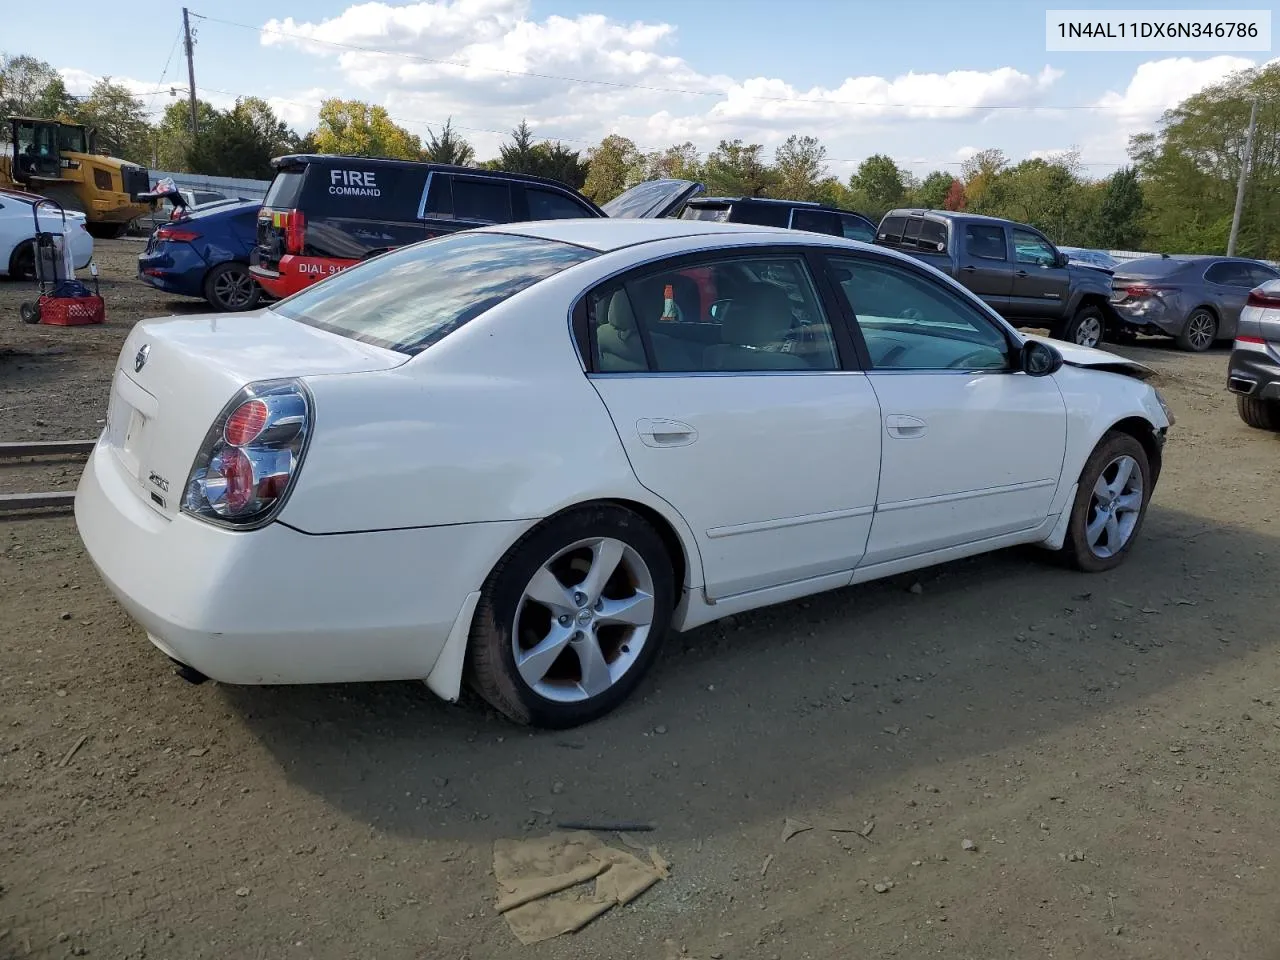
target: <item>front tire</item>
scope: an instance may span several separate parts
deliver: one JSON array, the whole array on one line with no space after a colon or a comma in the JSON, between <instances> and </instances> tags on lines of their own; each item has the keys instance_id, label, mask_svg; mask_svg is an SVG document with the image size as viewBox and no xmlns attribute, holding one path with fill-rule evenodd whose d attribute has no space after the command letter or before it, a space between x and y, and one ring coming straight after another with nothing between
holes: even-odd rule
<instances>
[{"instance_id":1,"label":"front tire","mask_svg":"<svg viewBox=\"0 0 1280 960\"><path fill-rule=\"evenodd\" d=\"M1237 396L1237 405L1239 416L1244 423L1253 428L1270 431L1280 431L1280 401L1241 396Z\"/></svg>"},{"instance_id":2,"label":"front tire","mask_svg":"<svg viewBox=\"0 0 1280 960\"><path fill-rule=\"evenodd\" d=\"M1063 559L1083 572L1098 572L1111 569L1122 563L1140 533L1152 490L1152 474L1146 451L1135 438L1127 434L1113 431L1104 436L1088 459L1082 471L1062 553Z\"/></svg>"},{"instance_id":3,"label":"front tire","mask_svg":"<svg viewBox=\"0 0 1280 960\"><path fill-rule=\"evenodd\" d=\"M1088 347L1098 347L1105 339L1105 316L1099 306L1083 306L1068 320L1060 328L1058 339Z\"/></svg>"},{"instance_id":4,"label":"front tire","mask_svg":"<svg viewBox=\"0 0 1280 960\"><path fill-rule=\"evenodd\" d=\"M1196 308L1188 317L1181 332L1174 338L1179 349L1194 352L1203 352L1212 347L1217 338L1218 321L1212 312L1204 308Z\"/></svg>"},{"instance_id":5,"label":"front tire","mask_svg":"<svg viewBox=\"0 0 1280 960\"><path fill-rule=\"evenodd\" d=\"M538 525L514 544L483 584L468 644L468 676L471 686L494 708L517 723L560 729L581 725L610 712L632 693L654 661L669 626L675 589L672 565L661 537L647 521L626 508L605 504L568 511Z\"/></svg>"},{"instance_id":6,"label":"front tire","mask_svg":"<svg viewBox=\"0 0 1280 960\"><path fill-rule=\"evenodd\" d=\"M229 312L240 312L254 309L258 304L261 293L259 286L250 273L247 265L237 262L226 262L214 267L206 276L204 284L205 300L218 311Z\"/></svg>"}]
</instances>

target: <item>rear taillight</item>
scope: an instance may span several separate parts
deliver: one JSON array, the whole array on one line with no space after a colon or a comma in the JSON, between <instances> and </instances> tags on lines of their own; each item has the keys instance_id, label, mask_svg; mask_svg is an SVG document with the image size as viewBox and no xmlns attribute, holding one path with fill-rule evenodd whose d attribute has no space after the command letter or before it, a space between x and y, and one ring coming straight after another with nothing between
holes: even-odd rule
<instances>
[{"instance_id":1,"label":"rear taillight","mask_svg":"<svg viewBox=\"0 0 1280 960\"><path fill-rule=\"evenodd\" d=\"M1138 299L1146 297L1157 296L1164 289L1146 284L1133 284L1125 287L1124 292L1127 297Z\"/></svg>"},{"instance_id":2,"label":"rear taillight","mask_svg":"<svg viewBox=\"0 0 1280 960\"><path fill-rule=\"evenodd\" d=\"M250 530L272 520L282 505L302 462L310 432L312 405L309 393L300 381L290 379L258 382L245 387L224 409L211 427L193 463L182 502L182 511L220 525Z\"/></svg>"},{"instance_id":3,"label":"rear taillight","mask_svg":"<svg viewBox=\"0 0 1280 960\"><path fill-rule=\"evenodd\" d=\"M305 217L301 210L293 209L284 214L285 248L286 254L299 255L303 253L305 244L305 230L306 224Z\"/></svg>"},{"instance_id":4,"label":"rear taillight","mask_svg":"<svg viewBox=\"0 0 1280 960\"><path fill-rule=\"evenodd\" d=\"M189 242L199 239L200 234L195 231L174 226L162 226L156 232L156 239L164 241Z\"/></svg>"},{"instance_id":5,"label":"rear taillight","mask_svg":"<svg viewBox=\"0 0 1280 960\"><path fill-rule=\"evenodd\" d=\"M1260 286L1250 291L1247 300L1247 305L1252 307L1267 308L1280 308L1280 291L1266 291ZM1272 286L1269 282L1266 286Z\"/></svg>"},{"instance_id":6,"label":"rear taillight","mask_svg":"<svg viewBox=\"0 0 1280 960\"><path fill-rule=\"evenodd\" d=\"M1241 344L1261 345L1265 346L1266 340L1261 337L1236 335L1234 343Z\"/></svg>"}]
</instances>

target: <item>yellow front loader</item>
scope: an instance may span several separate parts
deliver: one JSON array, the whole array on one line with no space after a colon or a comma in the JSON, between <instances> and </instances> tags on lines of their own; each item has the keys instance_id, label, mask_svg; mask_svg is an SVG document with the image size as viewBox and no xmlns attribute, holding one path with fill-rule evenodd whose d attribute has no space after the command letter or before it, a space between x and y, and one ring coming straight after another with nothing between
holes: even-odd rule
<instances>
[{"instance_id":1,"label":"yellow front loader","mask_svg":"<svg viewBox=\"0 0 1280 960\"><path fill-rule=\"evenodd\" d=\"M135 198L150 189L148 171L142 166L94 152L93 131L83 125L62 123L52 120L15 117L8 119L8 143L0 159L0 188L19 189L49 197L68 210L83 211L90 232L96 237L114 237L122 235L131 221L150 212L150 205Z\"/></svg>"}]
</instances>

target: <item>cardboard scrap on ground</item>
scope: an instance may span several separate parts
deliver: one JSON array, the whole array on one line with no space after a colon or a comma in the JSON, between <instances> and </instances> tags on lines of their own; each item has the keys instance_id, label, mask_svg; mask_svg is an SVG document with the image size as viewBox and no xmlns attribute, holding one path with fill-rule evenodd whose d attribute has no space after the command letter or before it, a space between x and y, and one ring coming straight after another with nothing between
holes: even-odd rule
<instances>
[{"instance_id":1,"label":"cardboard scrap on ground","mask_svg":"<svg viewBox=\"0 0 1280 960\"><path fill-rule=\"evenodd\" d=\"M627 904L668 874L668 865L655 848L650 848L651 863L605 844L591 833L581 831L525 840L501 839L494 842L494 874L499 886L498 911L503 914L516 937L525 945L579 930L617 904ZM594 879L594 888L586 885Z\"/></svg>"}]
</instances>

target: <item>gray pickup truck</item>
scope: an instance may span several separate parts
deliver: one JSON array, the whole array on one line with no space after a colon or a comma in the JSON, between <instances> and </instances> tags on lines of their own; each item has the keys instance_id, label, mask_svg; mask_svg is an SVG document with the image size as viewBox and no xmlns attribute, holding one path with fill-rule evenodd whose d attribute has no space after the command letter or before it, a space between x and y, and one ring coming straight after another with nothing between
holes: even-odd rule
<instances>
[{"instance_id":1,"label":"gray pickup truck","mask_svg":"<svg viewBox=\"0 0 1280 960\"><path fill-rule=\"evenodd\" d=\"M1074 263L1033 227L1001 219L957 212L916 209L895 209L885 215L878 226L875 243L910 254L954 277L1016 326L1047 328L1052 337L1086 346L1097 346L1118 324L1111 302L1111 274L1106 269Z\"/></svg>"}]
</instances>

